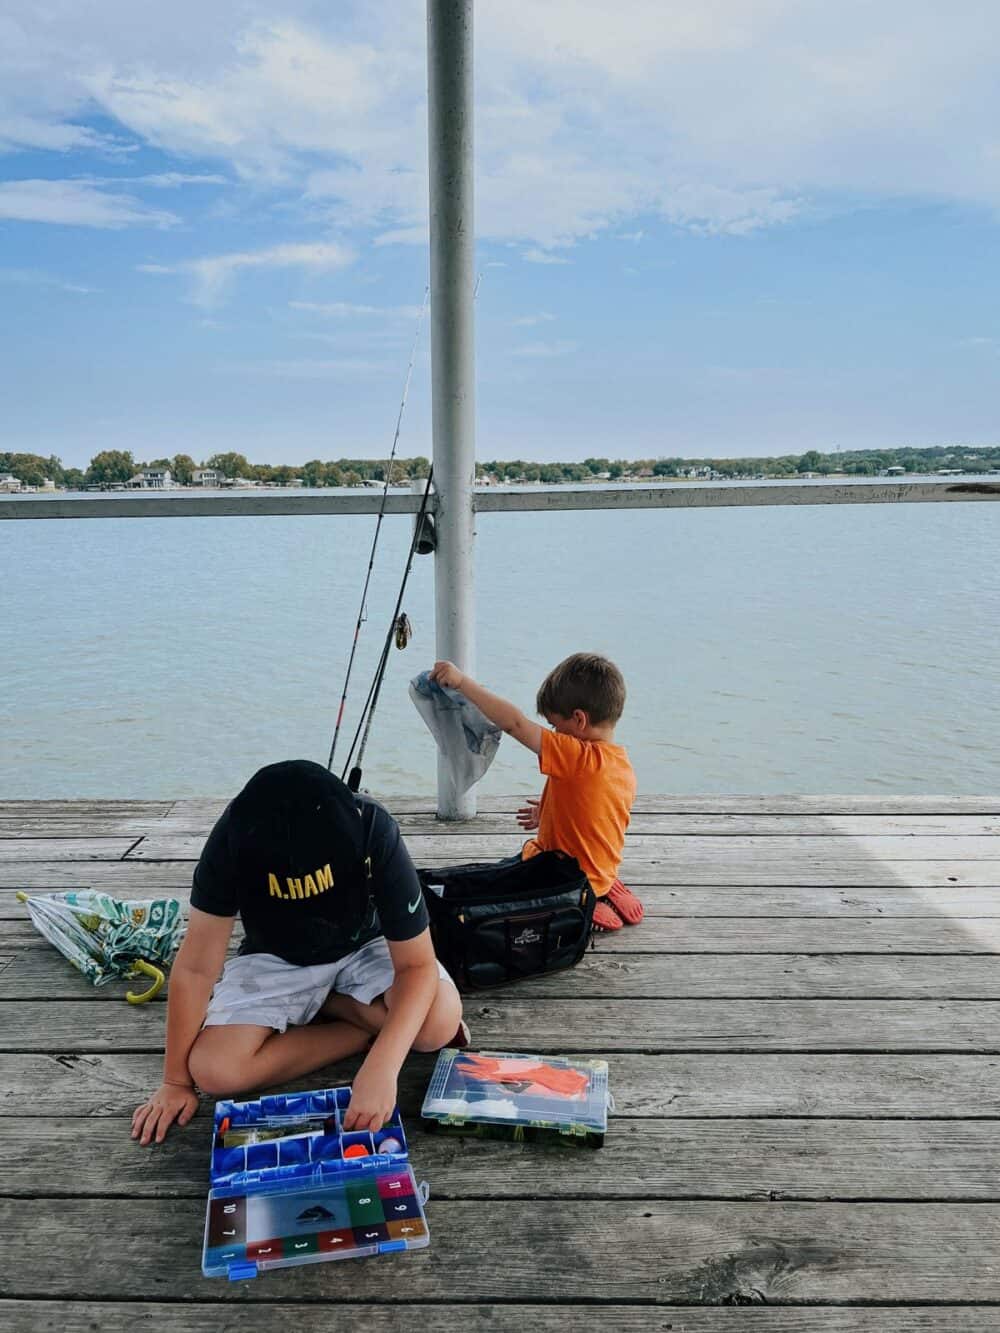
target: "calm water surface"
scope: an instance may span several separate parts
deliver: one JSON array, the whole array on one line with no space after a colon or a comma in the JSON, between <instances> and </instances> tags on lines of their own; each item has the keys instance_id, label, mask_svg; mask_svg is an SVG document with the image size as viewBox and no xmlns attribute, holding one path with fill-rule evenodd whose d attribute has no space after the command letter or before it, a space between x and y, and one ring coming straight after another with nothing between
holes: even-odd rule
<instances>
[{"instance_id":1,"label":"calm water surface","mask_svg":"<svg viewBox=\"0 0 1000 1333\"><path fill-rule=\"evenodd\" d=\"M482 515L478 519L477 590L480 679L530 711L540 678L564 655L579 648L605 652L620 663L630 690L621 732L646 793L995 793L1000 791L1000 576L1000 505L920 505ZM0 798L161 797L232 793L261 764L293 755L327 759L374 518L308 517L0 522ZM407 679L433 660L432 560L418 559L405 605L416 632L406 652L393 651L365 768L365 785L384 794L433 792L434 748L406 694ZM350 703L364 697L405 559L411 520L387 519ZM539 786L530 754L506 740L480 791L528 793Z\"/></svg>"}]
</instances>

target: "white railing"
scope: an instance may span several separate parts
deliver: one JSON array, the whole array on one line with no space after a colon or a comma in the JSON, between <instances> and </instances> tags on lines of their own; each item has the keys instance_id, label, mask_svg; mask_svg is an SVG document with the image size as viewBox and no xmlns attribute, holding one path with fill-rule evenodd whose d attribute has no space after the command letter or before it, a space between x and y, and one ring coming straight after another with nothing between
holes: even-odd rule
<instances>
[{"instance_id":1,"label":"white railing","mask_svg":"<svg viewBox=\"0 0 1000 1333\"><path fill-rule=\"evenodd\" d=\"M714 485L696 483L647 486L530 487L523 489L481 488L473 494L473 509L482 513L609 509L693 508L871 503L954 502L1000 499L1000 480L950 478L924 481L778 482ZM367 490L308 493L281 491L203 493L199 491L8 496L0 498L0 519L158 518L173 517L250 517L284 515L376 515L382 504L381 491ZM385 498L385 513L392 515L416 514L422 501L419 493L391 491ZM433 513L437 503L432 495L428 506Z\"/></svg>"}]
</instances>

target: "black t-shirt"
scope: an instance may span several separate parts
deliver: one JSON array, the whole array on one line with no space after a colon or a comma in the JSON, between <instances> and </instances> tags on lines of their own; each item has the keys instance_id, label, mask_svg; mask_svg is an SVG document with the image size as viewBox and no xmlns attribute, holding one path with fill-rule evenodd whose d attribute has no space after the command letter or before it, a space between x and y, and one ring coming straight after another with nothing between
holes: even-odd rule
<instances>
[{"instance_id":1,"label":"black t-shirt","mask_svg":"<svg viewBox=\"0 0 1000 1333\"><path fill-rule=\"evenodd\" d=\"M210 834L194 873L191 906L214 915L241 917L246 935L240 953L271 953L300 966L337 962L383 933L390 942L413 939L426 929L429 921L418 878L394 818L376 801L357 795L348 809L357 819L357 832L332 825L328 844L312 836L297 842L294 827L289 834L289 847L257 846L236 801L227 807Z\"/></svg>"}]
</instances>

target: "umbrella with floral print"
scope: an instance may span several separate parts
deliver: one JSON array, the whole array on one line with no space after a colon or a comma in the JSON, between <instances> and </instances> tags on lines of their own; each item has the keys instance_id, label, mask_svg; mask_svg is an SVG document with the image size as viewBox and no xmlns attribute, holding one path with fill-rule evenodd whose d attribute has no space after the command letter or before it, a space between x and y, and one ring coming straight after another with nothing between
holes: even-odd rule
<instances>
[{"instance_id":1,"label":"umbrella with floral print","mask_svg":"<svg viewBox=\"0 0 1000 1333\"><path fill-rule=\"evenodd\" d=\"M26 904L34 926L97 987L116 977L129 978L141 975L152 977L154 983L145 993L126 992L129 1003L143 1003L158 993L166 980L162 969L169 965L179 945L183 929L181 901L169 898L125 902L93 889L43 895L28 895L20 891L16 897Z\"/></svg>"}]
</instances>

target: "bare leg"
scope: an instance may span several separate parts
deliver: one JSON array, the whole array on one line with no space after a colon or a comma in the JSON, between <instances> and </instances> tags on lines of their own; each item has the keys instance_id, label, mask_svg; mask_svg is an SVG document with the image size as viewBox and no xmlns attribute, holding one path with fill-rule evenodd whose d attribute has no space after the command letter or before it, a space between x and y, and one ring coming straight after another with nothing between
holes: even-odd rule
<instances>
[{"instance_id":1,"label":"bare leg","mask_svg":"<svg viewBox=\"0 0 1000 1333\"><path fill-rule=\"evenodd\" d=\"M428 1052L438 1051L454 1039L462 1018L462 1002L454 982L441 978L439 982L438 991L427 1017L412 1045L414 1050ZM384 997L387 1008L391 1010L393 1003L394 988L390 987Z\"/></svg>"},{"instance_id":2,"label":"bare leg","mask_svg":"<svg viewBox=\"0 0 1000 1333\"><path fill-rule=\"evenodd\" d=\"M437 994L426 1019L415 1040L413 1049L420 1051L438 1051L455 1036L462 1016L462 1003L453 982L440 979ZM320 1011L323 1015L363 1027L370 1035L376 1035L384 1024L392 1005L393 991L391 986L385 994L368 1005L363 1004L351 997L331 992Z\"/></svg>"},{"instance_id":3,"label":"bare leg","mask_svg":"<svg viewBox=\"0 0 1000 1333\"><path fill-rule=\"evenodd\" d=\"M371 1035L377 1035L386 1020L388 1011L383 997L379 996L370 1004L364 1004L347 995L331 992L321 1007L320 1013L323 1017L344 1021L362 1028Z\"/></svg>"},{"instance_id":4,"label":"bare leg","mask_svg":"<svg viewBox=\"0 0 1000 1333\"><path fill-rule=\"evenodd\" d=\"M249 1024L217 1025L204 1028L196 1040L189 1057L189 1072L196 1083L206 1094L223 1095L274 1085L366 1050L370 1033L346 1021L290 1027L283 1033L277 1033L272 1028Z\"/></svg>"}]
</instances>

